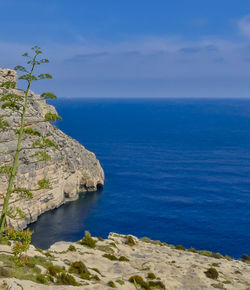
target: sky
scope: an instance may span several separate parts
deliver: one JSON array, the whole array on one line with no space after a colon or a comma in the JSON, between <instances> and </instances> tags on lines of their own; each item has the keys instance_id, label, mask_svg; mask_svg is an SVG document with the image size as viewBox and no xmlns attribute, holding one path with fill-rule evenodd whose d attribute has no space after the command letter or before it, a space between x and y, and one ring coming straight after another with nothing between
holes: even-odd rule
<instances>
[{"instance_id":1,"label":"sky","mask_svg":"<svg viewBox=\"0 0 250 290\"><path fill-rule=\"evenodd\" d=\"M39 67L38 73L47 72L53 74L53 80L37 82L32 89L39 92L52 91L62 98L250 98L250 4L249 0L139 0L45 0L41 1L27 0L0 1L0 67L13 68L16 64L25 65L25 59L21 55L35 45L40 46L50 63Z\"/></svg>"}]
</instances>

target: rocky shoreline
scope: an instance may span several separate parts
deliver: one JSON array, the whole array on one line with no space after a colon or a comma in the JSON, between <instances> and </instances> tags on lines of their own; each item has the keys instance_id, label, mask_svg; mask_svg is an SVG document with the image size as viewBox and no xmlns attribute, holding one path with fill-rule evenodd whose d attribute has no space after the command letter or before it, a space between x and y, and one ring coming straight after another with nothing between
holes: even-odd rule
<instances>
[{"instance_id":1,"label":"rocky shoreline","mask_svg":"<svg viewBox=\"0 0 250 290\"><path fill-rule=\"evenodd\" d=\"M19 187L36 188L38 180L45 179L49 179L52 185L52 189L39 190L35 192L33 199L18 201L18 196L13 196L11 200L11 204L19 207L26 215L25 219L21 220L14 220L8 219L8 225L20 229L25 228L28 224L37 220L38 216L47 211L58 207L68 201L77 199L80 191L95 191L104 185L104 172L94 153L89 151L77 141L63 133L63 132L48 122L42 122L46 113L56 113L55 107L47 104L45 100L41 100L40 95L30 92L30 105L27 114L26 121L29 127L36 129L57 144L58 150L47 149L51 157L50 161L35 163L28 156L28 151L23 150L20 157L19 169L15 184ZM10 129L0 133L0 166L11 166L17 141L17 136L13 129L20 123L20 117L17 113L10 110L2 110L0 101L0 118L3 117L10 125ZM0 69L0 85L9 80L17 85L17 76L15 71L8 69ZM3 201L3 197L6 192L7 186L7 179L4 174L0 174L0 211ZM23 95L23 91L15 89L7 89L0 86L0 96L5 94L12 93ZM23 147L30 147L33 141L31 137L27 136L22 143Z\"/></svg>"},{"instance_id":2,"label":"rocky shoreline","mask_svg":"<svg viewBox=\"0 0 250 290\"><path fill-rule=\"evenodd\" d=\"M129 236L111 233L107 239L93 238L87 235L81 240L75 243L67 242L58 242L54 244L47 250L36 249L33 245L27 252L28 262L26 266L18 267L18 273L11 264L11 245L0 245L0 281L1 289L90 289L109 289L113 288L122 289L166 289L170 290L213 289L250 289L250 261L236 260L206 251L187 250L180 246L175 247L159 241L153 241L147 238L139 239L134 236Z\"/></svg>"}]
</instances>

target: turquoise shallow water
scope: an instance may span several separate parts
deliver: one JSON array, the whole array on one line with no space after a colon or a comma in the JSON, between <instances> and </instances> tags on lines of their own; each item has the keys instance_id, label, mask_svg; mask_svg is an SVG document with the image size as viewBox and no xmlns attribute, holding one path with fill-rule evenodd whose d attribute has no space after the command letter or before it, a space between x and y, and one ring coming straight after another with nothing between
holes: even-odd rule
<instances>
[{"instance_id":1,"label":"turquoise shallow water","mask_svg":"<svg viewBox=\"0 0 250 290\"><path fill-rule=\"evenodd\" d=\"M106 237L109 232L131 233L140 237L145 236L175 244L182 244L186 247L210 250L237 257L250 252L250 108L250 101L239 100L143 100L60 100L56 104L63 121L57 124L62 130L85 145L87 149L95 152L105 170L106 182L104 189L98 193L81 194L79 200L65 205L41 216L38 221L30 226L33 231L33 244L44 249L55 241L64 240L75 241L81 238L85 230L89 230L93 235Z\"/></svg>"}]
</instances>

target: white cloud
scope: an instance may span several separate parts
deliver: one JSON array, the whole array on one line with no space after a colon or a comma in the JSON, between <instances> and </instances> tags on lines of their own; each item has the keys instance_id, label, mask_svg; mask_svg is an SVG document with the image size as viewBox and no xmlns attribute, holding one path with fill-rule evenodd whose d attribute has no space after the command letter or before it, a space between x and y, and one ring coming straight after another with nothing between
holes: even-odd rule
<instances>
[{"instance_id":1,"label":"white cloud","mask_svg":"<svg viewBox=\"0 0 250 290\"><path fill-rule=\"evenodd\" d=\"M83 96L92 97L112 96L129 97L152 95L161 97L169 93L173 96L179 97L192 96L243 97L250 96L249 82L250 78L250 53L248 39L237 42L220 38L205 37L195 41L187 41L179 37L146 37L119 42L93 42L85 40L84 44L80 43L71 45L61 44L54 44L46 45L45 56L51 60L50 64L39 68L54 75L54 80L42 85L41 89L56 90L59 95L77 97ZM6 67L12 67L17 64L22 64L24 60L19 56L31 46L0 42L0 64Z\"/></svg>"}]
</instances>

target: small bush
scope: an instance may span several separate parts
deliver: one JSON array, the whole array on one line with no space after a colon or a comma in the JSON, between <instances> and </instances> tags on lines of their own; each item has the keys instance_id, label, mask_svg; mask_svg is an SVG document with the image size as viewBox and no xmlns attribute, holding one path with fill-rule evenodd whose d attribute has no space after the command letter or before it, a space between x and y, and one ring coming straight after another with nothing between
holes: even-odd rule
<instances>
[{"instance_id":1,"label":"small bush","mask_svg":"<svg viewBox=\"0 0 250 290\"><path fill-rule=\"evenodd\" d=\"M146 243L151 243L152 242L150 238L146 237L144 237L140 239L142 241Z\"/></svg>"},{"instance_id":2,"label":"small bush","mask_svg":"<svg viewBox=\"0 0 250 290\"><path fill-rule=\"evenodd\" d=\"M92 270L96 272L102 276L102 275L99 269L95 268L92 268Z\"/></svg>"},{"instance_id":3,"label":"small bush","mask_svg":"<svg viewBox=\"0 0 250 290\"><path fill-rule=\"evenodd\" d=\"M219 275L218 271L214 268L210 267L212 268L210 268L205 272L204 272L205 274L208 278L216 280L217 279Z\"/></svg>"},{"instance_id":4,"label":"small bush","mask_svg":"<svg viewBox=\"0 0 250 290\"><path fill-rule=\"evenodd\" d=\"M48 282L48 281L45 275L41 274L38 274L36 277L37 282L43 284L47 284Z\"/></svg>"},{"instance_id":5,"label":"small bush","mask_svg":"<svg viewBox=\"0 0 250 290\"><path fill-rule=\"evenodd\" d=\"M88 273L89 275L89 272L86 266L81 261L77 261L75 262L70 265L69 272L72 273L79 274L83 274Z\"/></svg>"},{"instance_id":6,"label":"small bush","mask_svg":"<svg viewBox=\"0 0 250 290\"><path fill-rule=\"evenodd\" d=\"M147 278L150 279L156 279L156 277L154 273L150 272L149 274L148 272Z\"/></svg>"},{"instance_id":7,"label":"small bush","mask_svg":"<svg viewBox=\"0 0 250 290\"><path fill-rule=\"evenodd\" d=\"M182 245L177 245L175 248L175 249L180 250L186 251L184 250L186 250L184 246Z\"/></svg>"},{"instance_id":8,"label":"small bush","mask_svg":"<svg viewBox=\"0 0 250 290\"><path fill-rule=\"evenodd\" d=\"M112 261L116 261L119 259L117 257L111 254L105 254L102 256Z\"/></svg>"},{"instance_id":9,"label":"small bush","mask_svg":"<svg viewBox=\"0 0 250 290\"><path fill-rule=\"evenodd\" d=\"M164 289L165 290L166 288L164 284L160 281L149 281L148 283L150 290L151 288L152 287L158 289Z\"/></svg>"},{"instance_id":10,"label":"small bush","mask_svg":"<svg viewBox=\"0 0 250 290\"><path fill-rule=\"evenodd\" d=\"M112 253L110 254L114 253L114 251L112 247L107 245L99 245L101 246L97 246L97 249L104 252L108 253Z\"/></svg>"},{"instance_id":11,"label":"small bush","mask_svg":"<svg viewBox=\"0 0 250 290\"><path fill-rule=\"evenodd\" d=\"M212 266L215 267L219 267L221 263L212 263Z\"/></svg>"},{"instance_id":12,"label":"small bush","mask_svg":"<svg viewBox=\"0 0 250 290\"><path fill-rule=\"evenodd\" d=\"M199 252L196 250L197 249L191 248L187 250L190 252L197 253Z\"/></svg>"},{"instance_id":13,"label":"small bush","mask_svg":"<svg viewBox=\"0 0 250 290\"><path fill-rule=\"evenodd\" d=\"M9 89L14 89L15 87L15 83L10 81L7 81L3 83L0 85L0 87L3 87Z\"/></svg>"},{"instance_id":14,"label":"small bush","mask_svg":"<svg viewBox=\"0 0 250 290\"><path fill-rule=\"evenodd\" d=\"M144 281L142 277L138 275L133 275L135 276L131 276L129 279L129 283L130 282L134 284L135 282L144 289L147 290L149 289L148 283Z\"/></svg>"},{"instance_id":15,"label":"small bush","mask_svg":"<svg viewBox=\"0 0 250 290\"><path fill-rule=\"evenodd\" d=\"M61 273L58 277L57 283L61 285L68 285L79 286L79 282L78 284L75 279L72 275L65 273Z\"/></svg>"},{"instance_id":16,"label":"small bush","mask_svg":"<svg viewBox=\"0 0 250 290\"><path fill-rule=\"evenodd\" d=\"M62 272L66 269L65 268L60 266L51 264L52 265L49 265L47 269L49 273L51 276L55 276L56 278L57 274L60 274L58 273Z\"/></svg>"},{"instance_id":17,"label":"small bush","mask_svg":"<svg viewBox=\"0 0 250 290\"><path fill-rule=\"evenodd\" d=\"M117 283L121 285L124 285L126 283L122 280L119 279L115 281L117 282Z\"/></svg>"},{"instance_id":18,"label":"small bush","mask_svg":"<svg viewBox=\"0 0 250 290\"><path fill-rule=\"evenodd\" d=\"M99 242L100 241L104 241L105 240L101 237L98 237Z\"/></svg>"},{"instance_id":19,"label":"small bush","mask_svg":"<svg viewBox=\"0 0 250 290\"><path fill-rule=\"evenodd\" d=\"M91 278L90 273L88 272L84 272L86 273L81 273L80 276L80 278L86 280L90 280Z\"/></svg>"},{"instance_id":20,"label":"small bush","mask_svg":"<svg viewBox=\"0 0 250 290\"><path fill-rule=\"evenodd\" d=\"M108 286L112 288L116 288L115 283L113 281L109 281L107 284Z\"/></svg>"},{"instance_id":21,"label":"small bush","mask_svg":"<svg viewBox=\"0 0 250 290\"><path fill-rule=\"evenodd\" d=\"M45 252L45 256L48 257L53 257L49 252Z\"/></svg>"},{"instance_id":22,"label":"small bush","mask_svg":"<svg viewBox=\"0 0 250 290\"><path fill-rule=\"evenodd\" d=\"M80 243L85 246L92 248L95 248L96 246L96 242L98 241L96 241L92 238L90 233L87 231L85 231L85 236Z\"/></svg>"},{"instance_id":23,"label":"small bush","mask_svg":"<svg viewBox=\"0 0 250 290\"><path fill-rule=\"evenodd\" d=\"M126 235L126 239L125 244L126 244L132 247L133 246L136 244L132 236L128 235L127 237Z\"/></svg>"},{"instance_id":24,"label":"small bush","mask_svg":"<svg viewBox=\"0 0 250 290\"><path fill-rule=\"evenodd\" d=\"M75 252L76 250L75 246L71 245L68 247L68 251L72 251Z\"/></svg>"},{"instance_id":25,"label":"small bush","mask_svg":"<svg viewBox=\"0 0 250 290\"><path fill-rule=\"evenodd\" d=\"M211 256L215 258L220 259L224 258L223 255L222 255L219 253L212 253L212 255Z\"/></svg>"},{"instance_id":26,"label":"small bush","mask_svg":"<svg viewBox=\"0 0 250 290\"><path fill-rule=\"evenodd\" d=\"M127 257L123 256L122 255L119 259L119 261L123 261L128 262L129 260Z\"/></svg>"},{"instance_id":27,"label":"small bush","mask_svg":"<svg viewBox=\"0 0 250 290\"><path fill-rule=\"evenodd\" d=\"M243 262L250 262L250 256L246 254L243 254L241 259L242 259Z\"/></svg>"}]
</instances>

